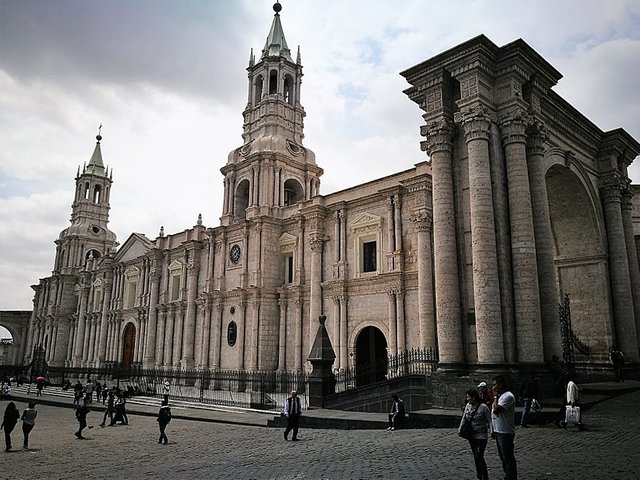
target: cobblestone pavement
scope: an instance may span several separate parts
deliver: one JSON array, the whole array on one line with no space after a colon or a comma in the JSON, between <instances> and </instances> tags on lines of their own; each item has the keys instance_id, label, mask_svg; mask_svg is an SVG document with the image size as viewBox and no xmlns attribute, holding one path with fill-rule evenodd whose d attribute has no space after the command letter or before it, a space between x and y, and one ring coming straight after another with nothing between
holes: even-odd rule
<instances>
[{"instance_id":1,"label":"cobblestone pavement","mask_svg":"<svg viewBox=\"0 0 640 480\"><path fill-rule=\"evenodd\" d=\"M167 429L170 444L158 445L158 428L154 417L130 415L129 426L99 428L102 417L100 411L89 414L88 423L95 428L85 430L86 440L77 440L73 434L77 426L72 409L41 405L36 424L30 439L31 451L21 451L22 434L19 424L12 435L14 451L6 453L0 450L0 479L107 478L213 479L229 477L238 479L475 479L472 457L466 442L458 437L454 429L403 430L394 432L371 430L301 430L299 442L284 442L281 429L252 426L218 424L174 419ZM581 433L571 426L566 432L551 425L519 430L515 441L520 480L543 479L636 480L640 471L640 391L623 395L596 405L583 417L589 429ZM495 445L490 441L486 454L491 479L502 478ZM7 402L0 402L0 410L4 411ZM22 411L26 405L20 401L18 408Z\"/></svg>"}]
</instances>

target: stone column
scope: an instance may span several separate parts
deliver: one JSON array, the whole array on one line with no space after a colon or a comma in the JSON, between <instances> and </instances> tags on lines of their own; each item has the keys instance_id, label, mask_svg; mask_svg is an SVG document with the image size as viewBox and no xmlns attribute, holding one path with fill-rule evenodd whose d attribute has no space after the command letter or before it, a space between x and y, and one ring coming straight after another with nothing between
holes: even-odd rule
<instances>
[{"instance_id":1,"label":"stone column","mask_svg":"<svg viewBox=\"0 0 640 480\"><path fill-rule=\"evenodd\" d=\"M509 198L509 206L511 226L511 247L514 303L515 309L516 342L519 362L536 363L544 363L539 290L535 238L531 195L527 165L526 150L526 137L525 130L527 125L524 112L518 112L503 120L500 125L505 152Z\"/></svg>"},{"instance_id":2,"label":"stone column","mask_svg":"<svg viewBox=\"0 0 640 480\"><path fill-rule=\"evenodd\" d=\"M546 137L543 125L539 123L535 123L528 128L527 147L527 158L536 247L536 258L540 297L540 310L542 321L544 360L551 361L553 355L561 356L561 337L558 310L559 297L558 292L557 271L554 263L555 253L555 248L551 224L544 164L544 144Z\"/></svg>"},{"instance_id":3,"label":"stone column","mask_svg":"<svg viewBox=\"0 0 640 480\"><path fill-rule=\"evenodd\" d=\"M629 268L632 291L634 314L636 325L636 332L640 332L640 274L637 254L636 251L633 225L632 218L632 212L633 208L632 201L633 194L630 188L630 181L627 181L624 189L622 193L622 216L625 235L625 240L629 262Z\"/></svg>"},{"instance_id":4,"label":"stone column","mask_svg":"<svg viewBox=\"0 0 640 480\"><path fill-rule=\"evenodd\" d=\"M173 351L171 364L176 367L179 367L181 363L183 328L184 319L183 302L177 302L173 311L173 338L172 347Z\"/></svg>"},{"instance_id":5,"label":"stone column","mask_svg":"<svg viewBox=\"0 0 640 480\"><path fill-rule=\"evenodd\" d=\"M199 248L189 250L189 260L187 282L187 295L186 312L183 330L181 369L188 369L193 367L195 362L194 355L194 340L196 317L196 299L198 287L197 282L198 279L199 265L198 257L199 253Z\"/></svg>"},{"instance_id":6,"label":"stone column","mask_svg":"<svg viewBox=\"0 0 640 480\"><path fill-rule=\"evenodd\" d=\"M258 370L259 331L259 321L260 299L256 297L251 303L252 308L251 323L250 361L249 370L254 371Z\"/></svg>"},{"instance_id":7,"label":"stone column","mask_svg":"<svg viewBox=\"0 0 640 480\"><path fill-rule=\"evenodd\" d=\"M304 302L301 294L296 300L295 322L294 359L294 367L296 371L301 371L303 363L302 362L303 327L304 317L304 309L303 311Z\"/></svg>"},{"instance_id":8,"label":"stone column","mask_svg":"<svg viewBox=\"0 0 640 480\"><path fill-rule=\"evenodd\" d=\"M334 307L333 324L332 330L333 336L334 341L332 342L335 346L338 351L338 355L335 360L334 368L340 370L340 359L339 352L341 348L340 337L340 329L341 323L340 312L341 296L333 296L334 303Z\"/></svg>"},{"instance_id":9,"label":"stone column","mask_svg":"<svg viewBox=\"0 0 640 480\"><path fill-rule=\"evenodd\" d=\"M157 315L158 319L156 324L155 343L155 355L154 362L153 366L157 368L163 365L164 345L166 330L165 324L166 320L166 306L162 305L158 305L156 309L158 310Z\"/></svg>"},{"instance_id":10,"label":"stone column","mask_svg":"<svg viewBox=\"0 0 640 480\"><path fill-rule=\"evenodd\" d=\"M420 348L436 348L435 313L433 300L434 296L432 274L432 253L431 240L432 218L430 214L426 212L422 212L414 215L412 219L416 226L417 235L418 301L418 318L420 330Z\"/></svg>"},{"instance_id":11,"label":"stone column","mask_svg":"<svg viewBox=\"0 0 640 480\"><path fill-rule=\"evenodd\" d=\"M447 122L432 123L428 128L423 128L422 132L426 135L426 148L431 159L434 250L435 297L438 346L440 365L445 369L447 365L463 363L464 359L460 305L458 269L456 219L454 204L454 190L452 172L452 140L453 130Z\"/></svg>"},{"instance_id":12,"label":"stone column","mask_svg":"<svg viewBox=\"0 0 640 480\"><path fill-rule=\"evenodd\" d=\"M387 236L386 234L388 240L387 245L387 252L386 257L387 261L387 265L386 267L387 271L394 271L394 260L393 253L395 249L394 223L393 212L393 196L389 196L386 201L387 211Z\"/></svg>"},{"instance_id":13,"label":"stone column","mask_svg":"<svg viewBox=\"0 0 640 480\"><path fill-rule=\"evenodd\" d=\"M280 293L278 301L280 309L279 320L279 334L278 357L278 371L286 371L286 321L287 301L286 297L284 293Z\"/></svg>"},{"instance_id":14,"label":"stone column","mask_svg":"<svg viewBox=\"0 0 640 480\"><path fill-rule=\"evenodd\" d=\"M491 122L489 118L483 111L457 115L463 126L467 147L468 157L473 274L473 283L478 363L491 364L502 364L504 360L502 323L494 216L489 157L489 130Z\"/></svg>"},{"instance_id":15,"label":"stone column","mask_svg":"<svg viewBox=\"0 0 640 480\"><path fill-rule=\"evenodd\" d=\"M204 319L201 335L201 344L200 353L198 357L200 365L204 368L208 368L210 364L210 356L209 356L211 336L212 332L211 325L211 313L212 308L210 300L205 297L200 307L203 311Z\"/></svg>"},{"instance_id":16,"label":"stone column","mask_svg":"<svg viewBox=\"0 0 640 480\"><path fill-rule=\"evenodd\" d=\"M609 249L609 267L616 337L616 343L622 350L629 361L636 362L640 359L638 353L638 342L636 324L634 316L632 291L629 270L629 264L621 208L621 187L618 178L611 177L604 180L600 189L603 205Z\"/></svg>"},{"instance_id":17,"label":"stone column","mask_svg":"<svg viewBox=\"0 0 640 480\"><path fill-rule=\"evenodd\" d=\"M80 367L82 362L83 356L84 337L85 337L87 297L89 290L89 286L83 281L81 281L80 288L80 305L77 322L78 326L75 341L73 367Z\"/></svg>"},{"instance_id":18,"label":"stone column","mask_svg":"<svg viewBox=\"0 0 640 480\"><path fill-rule=\"evenodd\" d=\"M395 230L394 235L395 239L394 258L394 271L400 271L403 269L402 260L403 256L402 255L402 226L401 203L401 199L399 195L394 195L394 224Z\"/></svg>"},{"instance_id":19,"label":"stone column","mask_svg":"<svg viewBox=\"0 0 640 480\"><path fill-rule=\"evenodd\" d=\"M213 370L218 370L221 366L221 350L222 334L222 318L224 306L220 301L215 304L215 312L212 312L212 315L215 315L212 324L213 325L211 335L213 335L213 340L211 343L211 349L209 353L210 365Z\"/></svg>"},{"instance_id":20,"label":"stone column","mask_svg":"<svg viewBox=\"0 0 640 480\"><path fill-rule=\"evenodd\" d=\"M310 279L310 323L314 324L313 319L317 319L322 313L322 291L321 287L322 277L322 254L325 242L324 236L320 233L311 234L310 245L312 251ZM310 349L316 333L310 325L309 332L309 347Z\"/></svg>"},{"instance_id":21,"label":"stone column","mask_svg":"<svg viewBox=\"0 0 640 480\"><path fill-rule=\"evenodd\" d=\"M400 288L396 294L396 309L397 323L396 327L397 335L397 349L400 353L406 350L406 328L405 324L404 301L404 291Z\"/></svg>"},{"instance_id":22,"label":"stone column","mask_svg":"<svg viewBox=\"0 0 640 480\"><path fill-rule=\"evenodd\" d=\"M240 319L238 327L237 336L237 343L238 349L236 363L236 369L240 371L244 370L245 360L244 356L245 354L245 340L246 330L245 326L246 322L246 300L243 299L240 303L240 308L241 312Z\"/></svg>"},{"instance_id":23,"label":"stone column","mask_svg":"<svg viewBox=\"0 0 640 480\"><path fill-rule=\"evenodd\" d=\"M96 341L97 331L99 326L98 321L98 317L97 319L94 313L90 321L91 325L89 340L89 345L87 359L88 362L94 362L94 356L96 352Z\"/></svg>"},{"instance_id":24,"label":"stone column","mask_svg":"<svg viewBox=\"0 0 640 480\"><path fill-rule=\"evenodd\" d=\"M388 310L388 343L389 355L392 356L396 355L398 351L397 344L397 328L396 305L396 291L392 289L387 292L389 297Z\"/></svg>"},{"instance_id":25,"label":"stone column","mask_svg":"<svg viewBox=\"0 0 640 480\"><path fill-rule=\"evenodd\" d=\"M165 367L169 367L173 365L172 361L174 330L174 317L176 309L177 309L175 305L171 305L166 312L165 333L164 343L163 362Z\"/></svg>"},{"instance_id":26,"label":"stone column","mask_svg":"<svg viewBox=\"0 0 640 480\"><path fill-rule=\"evenodd\" d=\"M341 297L340 306L340 348L339 352L340 358L340 369L344 370L349 368L348 361L348 324L347 309L348 297L346 294Z\"/></svg>"},{"instance_id":27,"label":"stone column","mask_svg":"<svg viewBox=\"0 0 640 480\"><path fill-rule=\"evenodd\" d=\"M156 268L156 262L153 261L149 277L150 286L150 295L147 334L145 340L145 352L143 362L143 368L147 369L152 368L156 365L157 346L156 341L158 334L158 327L157 329L158 317L157 308L160 276Z\"/></svg>"},{"instance_id":28,"label":"stone column","mask_svg":"<svg viewBox=\"0 0 640 480\"><path fill-rule=\"evenodd\" d=\"M107 278L105 284L105 293L101 316L99 338L97 361L97 365L98 369L104 365L105 361L107 338L108 316L111 300L112 289L113 283L111 270L107 274Z\"/></svg>"}]
</instances>

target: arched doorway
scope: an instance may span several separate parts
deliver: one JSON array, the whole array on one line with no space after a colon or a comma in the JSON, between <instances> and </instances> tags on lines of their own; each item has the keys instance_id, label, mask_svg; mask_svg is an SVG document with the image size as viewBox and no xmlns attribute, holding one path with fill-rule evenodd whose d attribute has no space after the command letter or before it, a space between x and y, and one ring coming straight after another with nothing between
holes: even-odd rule
<instances>
[{"instance_id":1,"label":"arched doorway","mask_svg":"<svg viewBox=\"0 0 640 480\"><path fill-rule=\"evenodd\" d=\"M358 335L356 342L356 386L361 386L386 380L387 370L387 343L384 334L376 327L370 326L363 329Z\"/></svg>"},{"instance_id":2,"label":"arched doorway","mask_svg":"<svg viewBox=\"0 0 640 480\"><path fill-rule=\"evenodd\" d=\"M572 327L578 338L588 344L596 351L607 352L611 330L609 323L608 272L606 249L596 207L589 190L589 184L579 169L573 170L557 163L549 169L546 175L550 220L555 250L555 263L558 286L558 303L562 302L563 295L568 293L571 303ZM554 331L545 333L545 340L560 341L559 323L554 326ZM551 332L553 338L548 337Z\"/></svg>"},{"instance_id":3,"label":"arched doorway","mask_svg":"<svg viewBox=\"0 0 640 480\"><path fill-rule=\"evenodd\" d=\"M128 323L124 329L123 338L122 368L130 368L134 360L135 338L136 331L135 327L132 323Z\"/></svg>"}]
</instances>

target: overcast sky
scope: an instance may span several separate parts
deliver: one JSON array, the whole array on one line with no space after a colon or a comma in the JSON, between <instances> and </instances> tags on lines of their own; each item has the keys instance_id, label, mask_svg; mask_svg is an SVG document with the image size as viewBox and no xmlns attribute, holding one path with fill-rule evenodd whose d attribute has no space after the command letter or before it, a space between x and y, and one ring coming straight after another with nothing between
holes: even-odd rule
<instances>
[{"instance_id":1,"label":"overcast sky","mask_svg":"<svg viewBox=\"0 0 640 480\"><path fill-rule=\"evenodd\" d=\"M122 244L133 231L155 239L162 224L168 234L193 227L200 212L207 227L218 226L222 207L222 168L230 151L242 144L242 114L247 98L246 70L251 47L259 57L273 17L272 0L0 0L0 309L31 309L32 285L52 272L57 234L69 225L76 169L91 158L98 126L102 122L102 151L105 164L114 169L109 226ZM320 193L326 194L413 166L427 157L419 150L421 110L401 92L408 86L399 72L482 33L500 46L521 37L565 76L554 89L603 130L621 127L640 140L640 3L636 0L517 1L339 0L282 0L281 22L292 53L300 45L304 70L301 101L306 111L304 145L315 152L318 165L325 169ZM640 158L630 171L633 180L640 183Z\"/></svg>"}]
</instances>

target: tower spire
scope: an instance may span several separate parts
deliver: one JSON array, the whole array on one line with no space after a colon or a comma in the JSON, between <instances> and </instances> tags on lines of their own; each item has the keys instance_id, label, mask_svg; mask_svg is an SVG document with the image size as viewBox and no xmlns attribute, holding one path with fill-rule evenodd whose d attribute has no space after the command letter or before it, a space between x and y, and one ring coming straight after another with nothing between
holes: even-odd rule
<instances>
[{"instance_id":1,"label":"tower spire","mask_svg":"<svg viewBox=\"0 0 640 480\"><path fill-rule=\"evenodd\" d=\"M261 60L267 57L283 57L288 60L292 61L291 55L284 34L280 19L279 13L282 9L282 7L278 1L273 6L273 10L276 12L262 52Z\"/></svg>"},{"instance_id":2,"label":"tower spire","mask_svg":"<svg viewBox=\"0 0 640 480\"><path fill-rule=\"evenodd\" d=\"M89 163L86 168L86 172L97 175L105 176L105 169L101 153L100 142L102 138L101 134L102 124L100 124L98 130L98 134L96 137L97 142L93 153Z\"/></svg>"}]
</instances>

